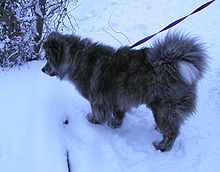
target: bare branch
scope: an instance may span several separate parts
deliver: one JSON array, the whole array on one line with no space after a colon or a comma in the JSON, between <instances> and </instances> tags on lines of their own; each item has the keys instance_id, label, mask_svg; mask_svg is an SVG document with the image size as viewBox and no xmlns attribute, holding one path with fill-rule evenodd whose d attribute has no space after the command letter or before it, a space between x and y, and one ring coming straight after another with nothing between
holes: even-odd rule
<instances>
[{"instance_id":1,"label":"bare branch","mask_svg":"<svg viewBox=\"0 0 220 172\"><path fill-rule=\"evenodd\" d=\"M79 7L84 3L82 2L73 8L69 10L69 14L70 13Z\"/></svg>"}]
</instances>

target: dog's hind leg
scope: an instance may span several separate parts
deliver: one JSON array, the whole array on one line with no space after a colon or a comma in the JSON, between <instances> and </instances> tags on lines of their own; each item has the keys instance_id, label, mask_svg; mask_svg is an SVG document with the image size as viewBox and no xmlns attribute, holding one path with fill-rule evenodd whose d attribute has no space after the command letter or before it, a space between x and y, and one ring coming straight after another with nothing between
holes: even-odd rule
<instances>
[{"instance_id":1,"label":"dog's hind leg","mask_svg":"<svg viewBox=\"0 0 220 172\"><path fill-rule=\"evenodd\" d=\"M155 120L156 123L159 129L163 136L163 137L162 141L158 142L154 142L153 144L155 148L155 149L163 151L169 151L172 147L179 133L181 122L182 124L183 119L180 114L177 114L174 109L174 106L168 103L169 104L164 103L166 104L159 104L156 106L152 108L153 113Z\"/></svg>"},{"instance_id":2,"label":"dog's hind leg","mask_svg":"<svg viewBox=\"0 0 220 172\"><path fill-rule=\"evenodd\" d=\"M107 124L110 128L116 128L120 127L123 122L123 117L124 119L125 112L116 108L113 110L113 112L112 117L108 119Z\"/></svg>"}]
</instances>

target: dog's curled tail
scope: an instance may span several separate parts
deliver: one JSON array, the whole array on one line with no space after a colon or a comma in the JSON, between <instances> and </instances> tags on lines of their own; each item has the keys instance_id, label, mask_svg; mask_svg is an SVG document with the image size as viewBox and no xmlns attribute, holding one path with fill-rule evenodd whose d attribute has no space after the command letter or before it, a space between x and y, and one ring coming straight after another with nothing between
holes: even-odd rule
<instances>
[{"instance_id":1,"label":"dog's curled tail","mask_svg":"<svg viewBox=\"0 0 220 172\"><path fill-rule=\"evenodd\" d=\"M204 46L198 42L196 38L192 38L188 35L184 35L180 33L168 33L163 40L156 41L153 45L149 52L149 57L153 63L166 64L175 64L176 67L182 79L186 82L190 84L192 84L199 80L203 75L205 71L207 68L207 56L204 49Z\"/></svg>"}]
</instances>

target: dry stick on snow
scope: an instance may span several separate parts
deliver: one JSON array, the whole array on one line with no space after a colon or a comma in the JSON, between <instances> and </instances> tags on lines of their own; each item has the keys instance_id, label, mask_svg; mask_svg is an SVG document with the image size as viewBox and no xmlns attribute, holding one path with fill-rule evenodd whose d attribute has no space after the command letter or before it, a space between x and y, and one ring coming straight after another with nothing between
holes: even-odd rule
<instances>
[{"instance_id":1,"label":"dry stick on snow","mask_svg":"<svg viewBox=\"0 0 220 172\"><path fill-rule=\"evenodd\" d=\"M102 27L102 30L105 32L118 42L119 42L119 43L122 47L123 44L115 37L111 34L105 29Z\"/></svg>"},{"instance_id":2,"label":"dry stick on snow","mask_svg":"<svg viewBox=\"0 0 220 172\"><path fill-rule=\"evenodd\" d=\"M124 36L127 40L129 44L131 43L127 35L121 32L117 31L111 26L110 21L110 20L112 16L112 13L108 20L108 24L112 31L118 34L120 34Z\"/></svg>"},{"instance_id":3,"label":"dry stick on snow","mask_svg":"<svg viewBox=\"0 0 220 172\"><path fill-rule=\"evenodd\" d=\"M71 166L69 158L69 152L70 151L66 150L66 158L68 170L68 172L71 172Z\"/></svg>"}]
</instances>

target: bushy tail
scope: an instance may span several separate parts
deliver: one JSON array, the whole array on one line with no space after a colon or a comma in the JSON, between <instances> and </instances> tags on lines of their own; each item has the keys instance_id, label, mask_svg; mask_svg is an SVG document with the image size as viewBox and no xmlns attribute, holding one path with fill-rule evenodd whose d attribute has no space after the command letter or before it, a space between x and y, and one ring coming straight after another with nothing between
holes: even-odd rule
<instances>
[{"instance_id":1,"label":"bushy tail","mask_svg":"<svg viewBox=\"0 0 220 172\"><path fill-rule=\"evenodd\" d=\"M203 75L207 67L207 56L205 52L202 44L198 43L197 39L196 38L192 38L187 35L185 35L178 33L168 33L164 39L162 40L157 41L154 43L152 48L150 48L149 57L151 61L151 62L161 64L176 64L177 69L181 76L183 80L191 84L199 80Z\"/></svg>"}]
</instances>

